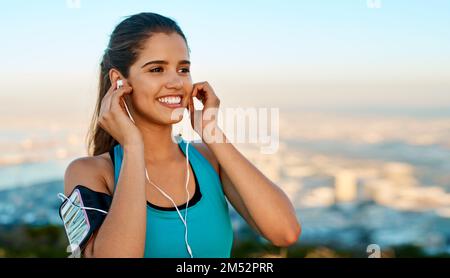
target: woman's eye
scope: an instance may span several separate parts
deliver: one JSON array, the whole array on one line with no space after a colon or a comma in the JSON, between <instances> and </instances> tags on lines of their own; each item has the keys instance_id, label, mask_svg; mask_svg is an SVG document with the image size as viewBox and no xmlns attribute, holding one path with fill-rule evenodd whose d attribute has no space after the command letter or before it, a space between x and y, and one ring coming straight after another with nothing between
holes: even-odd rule
<instances>
[{"instance_id":1,"label":"woman's eye","mask_svg":"<svg viewBox=\"0 0 450 278\"><path fill-rule=\"evenodd\" d=\"M162 67L158 67L156 68L150 69L150 72L155 72L160 73L158 72L163 72L163 68ZM178 71L182 73L186 73L190 72L190 69L189 68L183 68Z\"/></svg>"},{"instance_id":2,"label":"woman's eye","mask_svg":"<svg viewBox=\"0 0 450 278\"><path fill-rule=\"evenodd\" d=\"M161 67L157 67L157 68L150 69L150 72L162 72L163 69Z\"/></svg>"}]
</instances>

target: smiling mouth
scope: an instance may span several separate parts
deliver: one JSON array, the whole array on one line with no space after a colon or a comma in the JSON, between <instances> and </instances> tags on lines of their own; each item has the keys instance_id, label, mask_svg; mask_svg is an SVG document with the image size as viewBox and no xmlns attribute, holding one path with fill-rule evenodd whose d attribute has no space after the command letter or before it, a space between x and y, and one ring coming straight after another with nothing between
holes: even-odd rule
<instances>
[{"instance_id":1,"label":"smiling mouth","mask_svg":"<svg viewBox=\"0 0 450 278\"><path fill-rule=\"evenodd\" d=\"M165 97L161 97L157 99L159 103L163 105L164 106L171 108L175 108L182 107L182 97L180 96L167 96Z\"/></svg>"}]
</instances>

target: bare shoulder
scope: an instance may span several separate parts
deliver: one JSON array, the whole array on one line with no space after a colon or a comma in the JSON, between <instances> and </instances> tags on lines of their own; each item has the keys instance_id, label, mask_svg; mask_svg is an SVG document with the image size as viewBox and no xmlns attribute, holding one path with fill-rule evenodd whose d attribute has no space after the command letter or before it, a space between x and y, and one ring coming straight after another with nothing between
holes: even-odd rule
<instances>
[{"instance_id":1,"label":"bare shoulder","mask_svg":"<svg viewBox=\"0 0 450 278\"><path fill-rule=\"evenodd\" d=\"M219 164L217 159L214 154L204 142L192 142L192 144L210 163L217 172L218 174L219 172Z\"/></svg>"},{"instance_id":2,"label":"bare shoulder","mask_svg":"<svg viewBox=\"0 0 450 278\"><path fill-rule=\"evenodd\" d=\"M104 153L96 156L88 156L75 159L67 166L64 177L64 190L66 195L70 194L76 185L83 185L95 191L102 192L111 195L113 187L114 177L112 162L108 153Z\"/></svg>"}]
</instances>

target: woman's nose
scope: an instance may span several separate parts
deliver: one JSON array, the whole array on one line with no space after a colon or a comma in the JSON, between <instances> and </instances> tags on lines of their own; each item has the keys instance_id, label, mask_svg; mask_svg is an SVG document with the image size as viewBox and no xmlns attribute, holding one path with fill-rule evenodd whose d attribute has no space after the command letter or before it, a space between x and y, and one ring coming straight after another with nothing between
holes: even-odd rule
<instances>
[{"instance_id":1,"label":"woman's nose","mask_svg":"<svg viewBox=\"0 0 450 278\"><path fill-rule=\"evenodd\" d=\"M166 86L167 88L180 89L183 87L183 81L178 75L174 74L172 74L169 78L166 84Z\"/></svg>"}]
</instances>

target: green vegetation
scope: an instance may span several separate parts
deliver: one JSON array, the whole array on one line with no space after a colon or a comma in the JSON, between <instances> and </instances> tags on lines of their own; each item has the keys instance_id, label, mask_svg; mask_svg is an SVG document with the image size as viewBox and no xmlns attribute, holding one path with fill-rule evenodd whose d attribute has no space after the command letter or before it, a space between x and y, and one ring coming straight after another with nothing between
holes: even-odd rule
<instances>
[{"instance_id":1,"label":"green vegetation","mask_svg":"<svg viewBox=\"0 0 450 278\"><path fill-rule=\"evenodd\" d=\"M32 257L53 258L61 258L68 257L70 254L65 251L68 244L65 233L62 227L57 225L35 226L19 225L17 226L0 226L0 257L5 257L28 258ZM367 254L362 250L344 250L329 246L317 246L297 245L287 248L280 248L272 245L267 242L260 239L253 234L246 234L245 239L235 238L232 254L232 258L257 258L261 257L296 258L349 258L354 257L367 258ZM431 256L427 255L422 248L412 245L405 245L382 251L382 257L388 257L392 258L399 257L403 258L407 257L411 258L426 257L450 257L448 254L438 254Z\"/></svg>"},{"instance_id":2,"label":"green vegetation","mask_svg":"<svg viewBox=\"0 0 450 278\"><path fill-rule=\"evenodd\" d=\"M47 258L62 257L66 257L70 254L65 251L68 244L65 233L62 227L56 225L36 226L31 226L22 225L18 226L0 226L0 257L42 257Z\"/></svg>"}]
</instances>

